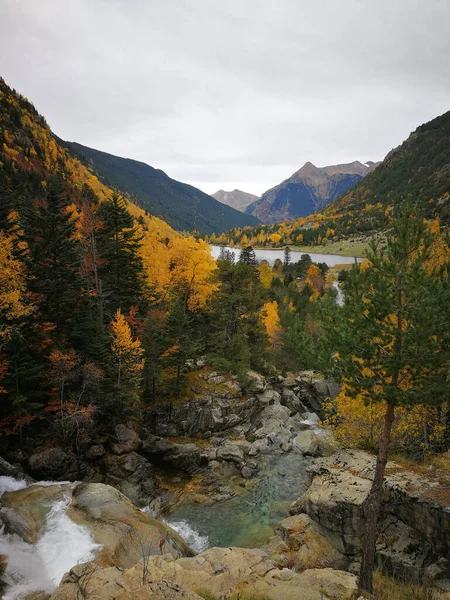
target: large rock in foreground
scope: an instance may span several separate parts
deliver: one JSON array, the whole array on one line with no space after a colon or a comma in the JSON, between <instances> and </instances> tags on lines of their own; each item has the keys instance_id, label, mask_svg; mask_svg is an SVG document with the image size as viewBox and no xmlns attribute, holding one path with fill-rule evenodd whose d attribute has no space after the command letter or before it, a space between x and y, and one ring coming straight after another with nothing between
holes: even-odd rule
<instances>
[{"instance_id":1,"label":"large rock in foreground","mask_svg":"<svg viewBox=\"0 0 450 600\"><path fill-rule=\"evenodd\" d=\"M409 581L420 580L439 580L448 578L450 571L450 507L443 493L446 489L431 469L428 475L411 472L394 463L388 463L384 492L384 502L376 553L378 567L389 574ZM375 458L367 453L355 450L341 450L332 456L318 459L307 469L313 481L305 494L291 506L291 514L305 513L320 527L320 531L337 551L346 556L348 568L357 570L365 528L366 508L365 501L369 493L374 472Z\"/></svg>"},{"instance_id":2,"label":"large rock in foreground","mask_svg":"<svg viewBox=\"0 0 450 600\"><path fill-rule=\"evenodd\" d=\"M84 580L88 597L92 600L126 600L130 598L145 600L197 600L196 590L207 590L222 599L240 593L245 597L260 596L276 600L350 600L356 590L356 577L348 573L329 569L313 569L298 573L286 568L279 568L264 550L236 548L212 548L192 558L182 558L175 561L171 555L151 557L147 566L142 560L132 568L122 573L117 570L107 569L92 572L87 566L83 580L83 568L79 567L73 570L50 600L76 600L76 594ZM143 577L143 567L146 567L148 575Z\"/></svg>"}]
</instances>

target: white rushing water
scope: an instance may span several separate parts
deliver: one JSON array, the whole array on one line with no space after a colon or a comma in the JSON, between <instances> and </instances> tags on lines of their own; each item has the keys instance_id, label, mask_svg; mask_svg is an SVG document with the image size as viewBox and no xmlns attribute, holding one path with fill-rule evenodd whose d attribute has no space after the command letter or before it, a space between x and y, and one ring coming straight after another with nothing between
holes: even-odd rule
<instances>
[{"instance_id":1,"label":"white rushing water","mask_svg":"<svg viewBox=\"0 0 450 600\"><path fill-rule=\"evenodd\" d=\"M67 515L67 510L71 499L67 498L53 503L46 518L43 532L36 544L28 544L16 535L0 533L0 554L7 556L7 566L4 579L8 586L3 596L3 600L17 600L33 592L41 591L51 593L57 588L64 574L77 564L93 560L101 545L95 543L89 529L73 522ZM7 477L0 477L0 492L13 491L27 487L26 482ZM53 485L60 485L57 481Z\"/></svg>"},{"instance_id":2,"label":"white rushing water","mask_svg":"<svg viewBox=\"0 0 450 600\"><path fill-rule=\"evenodd\" d=\"M208 548L209 544L208 536L203 536L192 526L185 520L172 521L166 520L164 522L178 533L191 548L198 552L202 552Z\"/></svg>"},{"instance_id":3,"label":"white rushing water","mask_svg":"<svg viewBox=\"0 0 450 600\"><path fill-rule=\"evenodd\" d=\"M336 302L338 306L343 306L344 304L345 297L341 287L338 281L334 281L333 284L334 289L337 291Z\"/></svg>"}]
</instances>

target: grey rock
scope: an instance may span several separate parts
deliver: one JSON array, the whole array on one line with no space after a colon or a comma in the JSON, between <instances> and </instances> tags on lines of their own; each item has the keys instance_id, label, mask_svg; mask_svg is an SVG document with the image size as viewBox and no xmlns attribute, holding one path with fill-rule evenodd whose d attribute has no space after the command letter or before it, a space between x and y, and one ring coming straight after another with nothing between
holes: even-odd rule
<instances>
[{"instance_id":1,"label":"grey rock","mask_svg":"<svg viewBox=\"0 0 450 600\"><path fill-rule=\"evenodd\" d=\"M105 483L112 485L126 496L135 504L140 507L149 505L155 498L157 494L154 476L155 475L153 466L141 455L134 453L130 453L125 455L109 455L105 461L106 469Z\"/></svg>"},{"instance_id":2,"label":"grey rock","mask_svg":"<svg viewBox=\"0 0 450 600\"><path fill-rule=\"evenodd\" d=\"M294 448L298 449L303 454L311 456L317 456L320 450L320 438L314 430L306 430L302 431L294 438L292 443Z\"/></svg>"},{"instance_id":3,"label":"grey rock","mask_svg":"<svg viewBox=\"0 0 450 600\"><path fill-rule=\"evenodd\" d=\"M217 451L217 458L226 461L230 461L239 464L244 460L244 455L242 450L238 447L232 444L221 447L219 447Z\"/></svg>"},{"instance_id":4,"label":"grey rock","mask_svg":"<svg viewBox=\"0 0 450 600\"><path fill-rule=\"evenodd\" d=\"M47 480L57 480L68 475L76 475L77 469L75 458L58 447L50 448L37 450L29 459L30 470L36 478Z\"/></svg>"},{"instance_id":5,"label":"grey rock","mask_svg":"<svg viewBox=\"0 0 450 600\"><path fill-rule=\"evenodd\" d=\"M104 456L106 452L105 447L101 444L97 444L89 447L89 448L85 454L85 458L89 460L97 460Z\"/></svg>"},{"instance_id":6,"label":"grey rock","mask_svg":"<svg viewBox=\"0 0 450 600\"><path fill-rule=\"evenodd\" d=\"M139 451L142 445L142 442L138 434L132 429L122 424L118 424L115 428L114 433L114 437L111 441L110 446L113 453L118 455L125 454L132 452Z\"/></svg>"}]
</instances>

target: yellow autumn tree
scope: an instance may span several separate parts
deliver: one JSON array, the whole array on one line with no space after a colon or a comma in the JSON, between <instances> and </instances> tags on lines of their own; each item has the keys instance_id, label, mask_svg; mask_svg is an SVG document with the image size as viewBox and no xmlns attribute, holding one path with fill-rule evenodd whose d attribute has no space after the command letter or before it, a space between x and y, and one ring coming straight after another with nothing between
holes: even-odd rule
<instances>
[{"instance_id":1,"label":"yellow autumn tree","mask_svg":"<svg viewBox=\"0 0 450 600\"><path fill-rule=\"evenodd\" d=\"M22 262L17 259L14 255L14 235L8 235L4 232L0 231L0 350L2 341L11 336L18 322L23 318L32 312L33 308L26 296L25 270Z\"/></svg>"},{"instance_id":2,"label":"yellow autumn tree","mask_svg":"<svg viewBox=\"0 0 450 600\"><path fill-rule=\"evenodd\" d=\"M360 395L353 397L347 393L347 388L344 382L342 392L333 400L327 400L323 407L325 414L324 423L333 429L336 442L345 447L376 450L383 430L386 406L384 402L369 402ZM448 404L439 407L419 405L408 407L398 407L396 411L396 418L393 425L391 437L391 446L393 450L405 452L418 458L422 458L425 453L438 446L443 441L448 413Z\"/></svg>"},{"instance_id":3,"label":"yellow autumn tree","mask_svg":"<svg viewBox=\"0 0 450 600\"><path fill-rule=\"evenodd\" d=\"M259 274L259 278L264 288L269 289L272 281L274 277L273 271L267 262L263 262L258 268Z\"/></svg>"},{"instance_id":4,"label":"yellow autumn tree","mask_svg":"<svg viewBox=\"0 0 450 600\"><path fill-rule=\"evenodd\" d=\"M182 297L190 310L196 310L205 306L218 286L212 279L217 267L216 263L211 254L210 247L204 240L196 240L192 237L186 238L180 235L176 235L171 238L161 238L157 232L148 232L142 249L144 261L148 274L150 284L162 298L169 301L176 297Z\"/></svg>"},{"instance_id":5,"label":"yellow autumn tree","mask_svg":"<svg viewBox=\"0 0 450 600\"><path fill-rule=\"evenodd\" d=\"M274 233L269 236L269 240L275 245L279 243L281 239L282 236L278 233Z\"/></svg>"},{"instance_id":6,"label":"yellow autumn tree","mask_svg":"<svg viewBox=\"0 0 450 600\"><path fill-rule=\"evenodd\" d=\"M144 365L144 361L142 357L143 351L139 339L133 339L131 329L124 316L119 309L116 313L111 324L112 340L111 347L114 360L114 371L117 391L118 393L118 402L124 406L126 402L134 401L137 399L141 376Z\"/></svg>"},{"instance_id":7,"label":"yellow autumn tree","mask_svg":"<svg viewBox=\"0 0 450 600\"><path fill-rule=\"evenodd\" d=\"M271 342L273 347L279 346L280 342L280 338L281 328L277 301L273 300L275 301L265 303L261 311L261 315L262 321L265 326L266 330Z\"/></svg>"}]
</instances>

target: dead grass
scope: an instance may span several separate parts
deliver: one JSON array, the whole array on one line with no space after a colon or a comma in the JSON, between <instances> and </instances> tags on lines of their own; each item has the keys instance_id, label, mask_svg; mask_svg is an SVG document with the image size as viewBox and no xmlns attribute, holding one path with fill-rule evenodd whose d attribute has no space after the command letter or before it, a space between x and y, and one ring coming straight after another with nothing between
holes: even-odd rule
<instances>
[{"instance_id":1,"label":"dead grass","mask_svg":"<svg viewBox=\"0 0 450 600\"><path fill-rule=\"evenodd\" d=\"M435 589L423 586L419 586L409 583L401 583L384 575L379 572L374 572L374 597L378 600L444 600L446 597Z\"/></svg>"},{"instance_id":2,"label":"dead grass","mask_svg":"<svg viewBox=\"0 0 450 600\"><path fill-rule=\"evenodd\" d=\"M265 596L248 594L240 592L238 592L228 597L227 595L228 600L273 600L269 597ZM204 588L200 588L194 590L197 594L205 600L221 600L221 597Z\"/></svg>"},{"instance_id":3,"label":"dead grass","mask_svg":"<svg viewBox=\"0 0 450 600\"><path fill-rule=\"evenodd\" d=\"M441 454L427 456L422 461L416 461L401 455L397 455L393 454L390 459L396 462L396 466L387 468L386 475L401 475L407 471L412 472L428 480L432 485L427 486L420 490L420 495L425 498L444 506L450 506L450 453L446 452Z\"/></svg>"}]
</instances>

